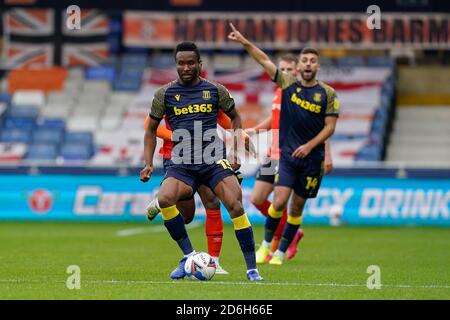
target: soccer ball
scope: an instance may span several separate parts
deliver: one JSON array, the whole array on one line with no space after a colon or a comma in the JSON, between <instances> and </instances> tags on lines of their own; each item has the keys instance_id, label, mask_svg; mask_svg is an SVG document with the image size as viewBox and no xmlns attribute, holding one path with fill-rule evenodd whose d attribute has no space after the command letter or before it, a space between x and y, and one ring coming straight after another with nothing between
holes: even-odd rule
<instances>
[{"instance_id":1,"label":"soccer ball","mask_svg":"<svg viewBox=\"0 0 450 320\"><path fill-rule=\"evenodd\" d=\"M186 274L186 276L193 280L197 280L204 281L211 280L215 274L216 270L216 265L214 261L210 255L204 252L200 252L192 255L187 259L184 267Z\"/></svg>"}]
</instances>

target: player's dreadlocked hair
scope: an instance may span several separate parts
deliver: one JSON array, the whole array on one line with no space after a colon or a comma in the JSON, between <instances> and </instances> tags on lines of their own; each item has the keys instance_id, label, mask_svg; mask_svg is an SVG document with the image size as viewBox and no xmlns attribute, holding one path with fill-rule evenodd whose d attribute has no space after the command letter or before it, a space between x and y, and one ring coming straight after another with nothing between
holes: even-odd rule
<instances>
[{"instance_id":1,"label":"player's dreadlocked hair","mask_svg":"<svg viewBox=\"0 0 450 320\"><path fill-rule=\"evenodd\" d=\"M193 42L187 41L185 41L180 43L176 46L174 54L174 58L176 58L176 54L181 51L192 51L196 53L198 60L198 62L201 62L200 53L195 43Z\"/></svg>"}]
</instances>

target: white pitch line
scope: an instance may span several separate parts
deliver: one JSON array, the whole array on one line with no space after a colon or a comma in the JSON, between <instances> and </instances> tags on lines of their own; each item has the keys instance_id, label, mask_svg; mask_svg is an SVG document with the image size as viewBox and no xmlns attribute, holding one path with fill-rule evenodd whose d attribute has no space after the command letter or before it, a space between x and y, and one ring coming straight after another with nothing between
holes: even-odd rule
<instances>
[{"instance_id":1,"label":"white pitch line","mask_svg":"<svg viewBox=\"0 0 450 320\"><path fill-rule=\"evenodd\" d=\"M193 285L201 283L203 285L247 285L270 286L299 286L322 287L366 287L366 284L352 284L330 283L303 283L271 282L239 282L213 281L206 282L194 281L185 281L181 280L167 281L136 280L82 280L80 282L90 284L123 284L130 285L134 284L143 285L165 284L172 285ZM382 284L382 288L410 288L415 289L419 288L428 289L450 289L450 285L426 285L386 284ZM63 284L66 281L51 279L53 280L23 279L0 279L0 283L59 283Z\"/></svg>"},{"instance_id":2,"label":"white pitch line","mask_svg":"<svg viewBox=\"0 0 450 320\"><path fill-rule=\"evenodd\" d=\"M142 227L136 228L132 228L120 230L116 232L116 235L120 237L132 236L134 235L146 233L158 233L165 232L167 229L162 225L156 225L154 226ZM202 223L198 222L192 222L186 226L188 230L189 229L193 229L198 227L202 225Z\"/></svg>"}]
</instances>

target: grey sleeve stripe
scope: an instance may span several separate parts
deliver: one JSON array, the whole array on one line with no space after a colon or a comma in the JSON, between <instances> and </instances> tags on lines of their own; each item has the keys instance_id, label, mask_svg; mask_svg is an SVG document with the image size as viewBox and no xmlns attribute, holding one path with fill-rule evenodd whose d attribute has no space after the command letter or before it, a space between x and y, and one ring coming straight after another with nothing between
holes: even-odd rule
<instances>
[{"instance_id":1,"label":"grey sleeve stripe","mask_svg":"<svg viewBox=\"0 0 450 320\"><path fill-rule=\"evenodd\" d=\"M275 81L278 87L282 88L280 89L285 89L297 81L296 77L293 76L293 75L283 72L282 72L278 69L277 68L276 74Z\"/></svg>"},{"instance_id":2,"label":"grey sleeve stripe","mask_svg":"<svg viewBox=\"0 0 450 320\"><path fill-rule=\"evenodd\" d=\"M155 94L152 102L150 114L152 117L160 119L163 118L165 110L164 105L164 98L166 90L167 87L163 87L158 90Z\"/></svg>"},{"instance_id":3,"label":"grey sleeve stripe","mask_svg":"<svg viewBox=\"0 0 450 320\"><path fill-rule=\"evenodd\" d=\"M226 113L228 112L234 107L235 103L233 98L229 92L223 85L219 84L216 85L216 86L218 90L219 100L219 107Z\"/></svg>"}]
</instances>

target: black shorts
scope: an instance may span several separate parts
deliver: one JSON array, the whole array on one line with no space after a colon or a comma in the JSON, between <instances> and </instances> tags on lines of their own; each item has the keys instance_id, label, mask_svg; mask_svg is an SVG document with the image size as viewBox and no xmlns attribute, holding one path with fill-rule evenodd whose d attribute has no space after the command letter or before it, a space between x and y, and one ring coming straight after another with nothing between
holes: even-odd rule
<instances>
[{"instance_id":1,"label":"black shorts","mask_svg":"<svg viewBox=\"0 0 450 320\"><path fill-rule=\"evenodd\" d=\"M278 170L279 161L273 159L269 157L268 157L266 158L265 158L263 163L258 170L256 177L256 180L259 181L268 182L266 183L274 184L276 175Z\"/></svg>"},{"instance_id":2,"label":"black shorts","mask_svg":"<svg viewBox=\"0 0 450 320\"><path fill-rule=\"evenodd\" d=\"M309 154L305 159L294 158L290 155L285 157L282 153L279 164L279 170L276 179L276 186L283 186L291 188L295 191L295 193L303 198L316 198L322 180L324 169L324 157L320 154Z\"/></svg>"},{"instance_id":3,"label":"black shorts","mask_svg":"<svg viewBox=\"0 0 450 320\"><path fill-rule=\"evenodd\" d=\"M214 191L215 187L225 178L229 176L235 176L235 173L227 160L223 159L213 164L206 164L190 166L173 164L168 167L164 180L170 177L172 177L183 182L192 187L194 195L198 188L202 184Z\"/></svg>"}]
</instances>

